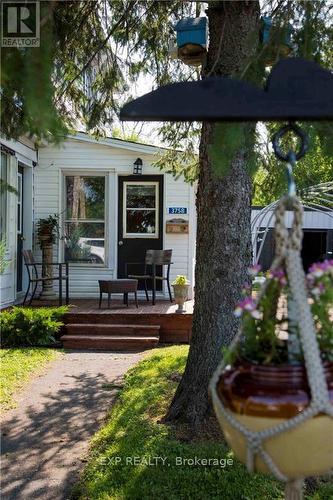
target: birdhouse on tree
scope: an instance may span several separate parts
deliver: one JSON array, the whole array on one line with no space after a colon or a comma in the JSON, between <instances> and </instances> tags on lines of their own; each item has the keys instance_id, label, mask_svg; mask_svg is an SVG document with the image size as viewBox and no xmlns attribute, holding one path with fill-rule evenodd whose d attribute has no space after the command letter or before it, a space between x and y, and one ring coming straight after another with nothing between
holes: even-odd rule
<instances>
[{"instance_id":1,"label":"birdhouse on tree","mask_svg":"<svg viewBox=\"0 0 333 500\"><path fill-rule=\"evenodd\" d=\"M293 47L291 39L293 30L292 26L288 23L283 26L276 26L273 22L272 17L268 16L263 16L261 19L262 24L260 34L261 41L263 45L270 45L271 47L269 51L266 55L267 63L272 63L275 61L277 53L284 57L288 56L292 51Z\"/></svg>"},{"instance_id":2,"label":"birdhouse on tree","mask_svg":"<svg viewBox=\"0 0 333 500\"><path fill-rule=\"evenodd\" d=\"M185 18L179 21L175 27L177 35L177 51L170 51L170 55L181 60L186 64L192 66L200 66L202 63L207 51L207 17L198 17L196 18Z\"/></svg>"}]
</instances>

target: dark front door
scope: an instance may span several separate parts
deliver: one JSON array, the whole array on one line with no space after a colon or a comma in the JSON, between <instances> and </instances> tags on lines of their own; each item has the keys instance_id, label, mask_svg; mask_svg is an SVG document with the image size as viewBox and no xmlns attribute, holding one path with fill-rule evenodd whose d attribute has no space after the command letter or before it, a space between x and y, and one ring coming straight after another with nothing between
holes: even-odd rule
<instances>
[{"instance_id":1,"label":"dark front door","mask_svg":"<svg viewBox=\"0 0 333 500\"><path fill-rule=\"evenodd\" d=\"M146 250L151 249L163 249L163 176L143 176L133 176L119 177L118 198L118 278L125 278L125 262L140 262L144 261ZM143 272L143 268L132 266L128 268L130 274L138 274Z\"/></svg>"},{"instance_id":2,"label":"dark front door","mask_svg":"<svg viewBox=\"0 0 333 500\"><path fill-rule=\"evenodd\" d=\"M24 169L22 166L18 166L17 181L17 281L16 286L17 292L22 291L22 274L23 268L22 253L24 237L23 230L23 189Z\"/></svg>"}]
</instances>

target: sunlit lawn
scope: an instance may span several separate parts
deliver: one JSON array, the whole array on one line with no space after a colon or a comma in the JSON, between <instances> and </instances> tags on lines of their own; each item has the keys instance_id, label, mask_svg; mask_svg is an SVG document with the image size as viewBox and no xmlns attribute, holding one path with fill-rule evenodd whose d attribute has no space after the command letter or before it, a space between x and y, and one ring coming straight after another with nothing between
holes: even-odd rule
<instances>
[{"instance_id":1,"label":"sunlit lawn","mask_svg":"<svg viewBox=\"0 0 333 500\"><path fill-rule=\"evenodd\" d=\"M59 352L53 349L43 348L13 348L9 349L4 349L0 350L0 403L1 409L8 409L15 406L15 400L14 393L18 390L29 380L32 375L41 371L47 363L58 356Z\"/></svg>"}]
</instances>

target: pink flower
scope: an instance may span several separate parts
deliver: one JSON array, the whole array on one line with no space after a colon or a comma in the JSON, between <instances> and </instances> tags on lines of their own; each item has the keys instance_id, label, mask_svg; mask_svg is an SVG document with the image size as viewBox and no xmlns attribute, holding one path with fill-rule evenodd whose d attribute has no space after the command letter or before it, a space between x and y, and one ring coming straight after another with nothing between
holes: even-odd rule
<instances>
[{"instance_id":1,"label":"pink flower","mask_svg":"<svg viewBox=\"0 0 333 500\"><path fill-rule=\"evenodd\" d=\"M309 269L308 275L309 279L317 278L322 277L324 273L329 272L331 273L333 270L333 260L326 260L322 262L317 262L311 265Z\"/></svg>"},{"instance_id":2,"label":"pink flower","mask_svg":"<svg viewBox=\"0 0 333 500\"><path fill-rule=\"evenodd\" d=\"M268 276L269 278L277 280L280 284L282 286L286 286L287 284L287 279L283 269L279 268L277 269L273 269L269 271Z\"/></svg>"},{"instance_id":3,"label":"pink flower","mask_svg":"<svg viewBox=\"0 0 333 500\"><path fill-rule=\"evenodd\" d=\"M251 266L248 271L251 276L257 276L257 275L261 270L262 268L260 264L256 264L256 265Z\"/></svg>"},{"instance_id":4,"label":"pink flower","mask_svg":"<svg viewBox=\"0 0 333 500\"><path fill-rule=\"evenodd\" d=\"M235 317L241 317L245 311L250 313L250 315L256 319L260 319L261 317L261 313L256 308L256 304L254 300L250 297L247 297L239 303L234 312Z\"/></svg>"}]
</instances>

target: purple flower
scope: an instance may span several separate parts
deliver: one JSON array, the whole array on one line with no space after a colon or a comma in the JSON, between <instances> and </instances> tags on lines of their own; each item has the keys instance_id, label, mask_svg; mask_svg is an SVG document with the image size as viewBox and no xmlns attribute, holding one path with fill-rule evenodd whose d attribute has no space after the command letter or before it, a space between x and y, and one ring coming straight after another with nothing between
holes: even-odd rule
<instances>
[{"instance_id":1,"label":"purple flower","mask_svg":"<svg viewBox=\"0 0 333 500\"><path fill-rule=\"evenodd\" d=\"M308 272L308 277L310 280L316 278L322 277L324 273L328 272L332 273L333 271L333 261L332 259L330 260L326 260L322 262L317 262L311 265Z\"/></svg>"},{"instance_id":2,"label":"purple flower","mask_svg":"<svg viewBox=\"0 0 333 500\"><path fill-rule=\"evenodd\" d=\"M239 303L234 312L235 317L241 317L245 311L250 313L252 317L256 319L260 319L261 318L261 314L256 308L256 304L254 300L250 297L247 297Z\"/></svg>"},{"instance_id":3,"label":"purple flower","mask_svg":"<svg viewBox=\"0 0 333 500\"><path fill-rule=\"evenodd\" d=\"M268 276L269 278L277 280L280 284L280 285L285 286L287 285L287 279L284 270L280 268L276 269L271 269L268 274Z\"/></svg>"},{"instance_id":4,"label":"purple flower","mask_svg":"<svg viewBox=\"0 0 333 500\"><path fill-rule=\"evenodd\" d=\"M261 270L262 268L260 264L256 264L256 265L251 266L248 271L251 276L257 276L257 275Z\"/></svg>"}]
</instances>

